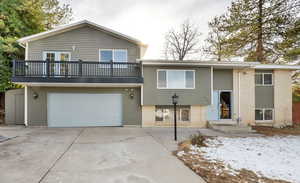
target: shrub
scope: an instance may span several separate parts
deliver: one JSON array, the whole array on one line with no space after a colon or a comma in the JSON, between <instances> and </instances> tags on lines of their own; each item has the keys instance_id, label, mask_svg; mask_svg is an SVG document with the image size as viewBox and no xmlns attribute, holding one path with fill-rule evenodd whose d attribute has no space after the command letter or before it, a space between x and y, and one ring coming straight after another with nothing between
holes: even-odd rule
<instances>
[{"instance_id":1,"label":"shrub","mask_svg":"<svg viewBox=\"0 0 300 183\"><path fill-rule=\"evenodd\" d=\"M202 146L203 147L207 147L206 143L205 145L205 139L206 141L207 137L200 134L202 133L198 132L197 134L191 135L190 140L191 140L191 144L194 145L196 145L200 147Z\"/></svg>"}]
</instances>

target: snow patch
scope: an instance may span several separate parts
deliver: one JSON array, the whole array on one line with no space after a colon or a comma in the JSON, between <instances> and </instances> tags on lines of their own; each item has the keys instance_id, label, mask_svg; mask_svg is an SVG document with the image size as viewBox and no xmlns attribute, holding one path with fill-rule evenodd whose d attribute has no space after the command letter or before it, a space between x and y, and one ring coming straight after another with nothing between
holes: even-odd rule
<instances>
[{"instance_id":1,"label":"snow patch","mask_svg":"<svg viewBox=\"0 0 300 183\"><path fill-rule=\"evenodd\" d=\"M215 161L215 160L224 162L227 169L230 167L236 170L239 170L243 168L253 171L259 175L275 179L280 179L293 182L300 183L300 136L290 136L282 137L277 136L273 137L258 137L236 138L219 137L212 139L207 139L206 143L209 147L199 147L191 145L191 154L200 153L208 160Z\"/></svg>"}]
</instances>

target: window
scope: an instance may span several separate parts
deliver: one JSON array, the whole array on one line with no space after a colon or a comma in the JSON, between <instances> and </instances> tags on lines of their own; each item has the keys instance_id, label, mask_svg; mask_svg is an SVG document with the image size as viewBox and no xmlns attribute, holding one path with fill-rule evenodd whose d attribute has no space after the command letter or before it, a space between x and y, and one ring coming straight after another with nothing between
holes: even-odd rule
<instances>
[{"instance_id":1,"label":"window","mask_svg":"<svg viewBox=\"0 0 300 183\"><path fill-rule=\"evenodd\" d=\"M156 106L155 112L156 112L155 120L158 122L174 122L174 113L173 106ZM177 110L177 120L180 122L189 122L190 120L190 106L179 106Z\"/></svg>"},{"instance_id":2,"label":"window","mask_svg":"<svg viewBox=\"0 0 300 183\"><path fill-rule=\"evenodd\" d=\"M71 56L70 52L54 51L44 51L43 54L43 60L52 61L70 61L70 54Z\"/></svg>"},{"instance_id":3,"label":"window","mask_svg":"<svg viewBox=\"0 0 300 183\"><path fill-rule=\"evenodd\" d=\"M111 62L109 61L118 62L127 62L128 58L127 60L127 50L123 49L102 49L104 50L100 50L100 62Z\"/></svg>"},{"instance_id":4,"label":"window","mask_svg":"<svg viewBox=\"0 0 300 183\"><path fill-rule=\"evenodd\" d=\"M256 73L255 76L255 84L259 86L262 86L273 85L273 74L271 73Z\"/></svg>"},{"instance_id":5,"label":"window","mask_svg":"<svg viewBox=\"0 0 300 183\"><path fill-rule=\"evenodd\" d=\"M255 112L255 120L258 121L272 121L273 119L273 109L269 109L263 108L261 109L256 109Z\"/></svg>"},{"instance_id":6,"label":"window","mask_svg":"<svg viewBox=\"0 0 300 183\"><path fill-rule=\"evenodd\" d=\"M195 71L193 70L158 70L157 73L157 88L160 89L194 89L195 87Z\"/></svg>"}]
</instances>

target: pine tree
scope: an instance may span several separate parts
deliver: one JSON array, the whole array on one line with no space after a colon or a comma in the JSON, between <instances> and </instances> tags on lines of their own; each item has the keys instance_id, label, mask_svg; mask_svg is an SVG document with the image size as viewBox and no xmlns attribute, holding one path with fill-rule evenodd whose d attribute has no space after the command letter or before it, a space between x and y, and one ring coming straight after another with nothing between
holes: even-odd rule
<instances>
[{"instance_id":1,"label":"pine tree","mask_svg":"<svg viewBox=\"0 0 300 183\"><path fill-rule=\"evenodd\" d=\"M300 11L300 0L234 0L226 13L218 18L221 20L219 30L221 30L227 35L223 47L227 56L243 56L246 61L257 61L265 63L273 63L281 61L284 57L282 53L282 47L278 46L284 42L287 31L293 27L297 19L297 16Z\"/></svg>"},{"instance_id":2,"label":"pine tree","mask_svg":"<svg viewBox=\"0 0 300 183\"><path fill-rule=\"evenodd\" d=\"M219 17L214 17L212 21L210 22L209 23L210 32L208 33L208 37L205 41L207 44L204 49L204 52L212 56L218 61L223 61L225 58L226 60L226 54L228 54L228 52L226 52L224 47L225 41L227 36L223 30L222 32L221 25L221 21Z\"/></svg>"}]
</instances>

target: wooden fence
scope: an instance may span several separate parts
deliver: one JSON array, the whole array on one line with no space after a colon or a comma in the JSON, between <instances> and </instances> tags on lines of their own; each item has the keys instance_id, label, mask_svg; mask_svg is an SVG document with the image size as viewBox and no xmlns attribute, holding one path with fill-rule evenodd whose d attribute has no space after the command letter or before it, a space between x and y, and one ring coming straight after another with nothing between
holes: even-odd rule
<instances>
[{"instance_id":1,"label":"wooden fence","mask_svg":"<svg viewBox=\"0 0 300 183\"><path fill-rule=\"evenodd\" d=\"M300 124L300 102L297 102L293 103L293 120L294 124Z\"/></svg>"}]
</instances>

